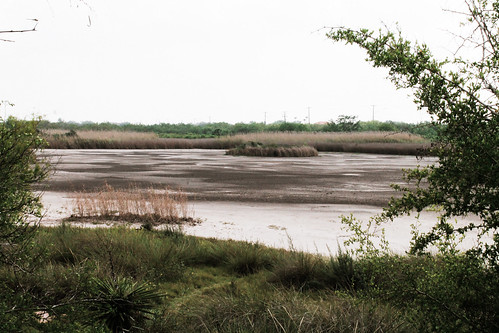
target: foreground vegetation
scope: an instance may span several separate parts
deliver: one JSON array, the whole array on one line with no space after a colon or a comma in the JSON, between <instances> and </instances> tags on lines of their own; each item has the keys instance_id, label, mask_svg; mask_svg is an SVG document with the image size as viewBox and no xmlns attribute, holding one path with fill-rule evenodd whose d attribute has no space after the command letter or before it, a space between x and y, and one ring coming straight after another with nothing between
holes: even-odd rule
<instances>
[{"instance_id":1,"label":"foreground vegetation","mask_svg":"<svg viewBox=\"0 0 499 333\"><path fill-rule=\"evenodd\" d=\"M0 330L4 332L70 332L120 332L124 330L151 332L458 332L498 332L499 284L498 272L482 265L475 259L466 255L452 254L433 256L365 256L355 259L344 252L329 258L293 250L287 251L268 248L258 244L191 237L174 228L155 231L122 228L100 229L83 229L61 224L60 228L41 228L33 241L35 255L20 270L5 264L0 267Z\"/></svg>"}]
</instances>

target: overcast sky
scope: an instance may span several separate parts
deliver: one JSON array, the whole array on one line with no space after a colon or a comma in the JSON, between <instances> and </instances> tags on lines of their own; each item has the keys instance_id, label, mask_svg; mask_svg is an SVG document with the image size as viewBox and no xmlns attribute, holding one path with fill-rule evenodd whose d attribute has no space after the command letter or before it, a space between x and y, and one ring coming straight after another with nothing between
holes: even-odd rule
<instances>
[{"instance_id":1,"label":"overcast sky","mask_svg":"<svg viewBox=\"0 0 499 333\"><path fill-rule=\"evenodd\" d=\"M0 42L0 99L14 103L15 107L1 107L2 116L13 114L24 119L33 113L50 120L147 123L170 122L257 122L282 120L307 122L309 109L312 123L334 119L343 114L358 116L360 120L372 120L373 106L375 120L410 121L414 123L430 119L425 113L417 110L408 91L397 91L389 80L385 69L373 69L365 60L365 54L356 47L336 44L326 38L323 27L342 26L376 29L385 24L392 28L397 24L409 39L427 43L436 55L443 57L451 55L455 47L450 31L454 31L463 18L442 9L455 9L460 1L444 0L168 0L161 1L87 0L89 7L75 0L1 0L0 5L0 30L31 29L38 19L36 32L17 34L0 34L0 38L10 39L15 42Z\"/></svg>"}]
</instances>

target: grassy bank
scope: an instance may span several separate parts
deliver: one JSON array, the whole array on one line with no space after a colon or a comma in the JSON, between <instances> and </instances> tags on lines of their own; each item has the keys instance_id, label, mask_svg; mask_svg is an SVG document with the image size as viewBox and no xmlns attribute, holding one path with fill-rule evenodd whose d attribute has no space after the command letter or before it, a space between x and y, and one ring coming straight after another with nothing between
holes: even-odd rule
<instances>
[{"instance_id":1,"label":"grassy bank","mask_svg":"<svg viewBox=\"0 0 499 333\"><path fill-rule=\"evenodd\" d=\"M388 132L344 132L340 133L332 132L325 133L319 132L264 132L204 139L160 138L153 133L114 131L75 131L47 130L44 135L48 143L48 148L57 149L231 149L244 144L254 142L264 145L287 146L309 146L324 152L357 152L414 155L420 153L425 146L429 145L429 141L420 136L408 133Z\"/></svg>"},{"instance_id":2,"label":"grassy bank","mask_svg":"<svg viewBox=\"0 0 499 333\"><path fill-rule=\"evenodd\" d=\"M109 327L126 326L134 331L152 332L460 332L497 331L498 296L499 282L497 273L464 256L454 255L431 257L393 256L355 259L346 254L330 258L294 251L277 250L256 244L189 237L173 227L162 231L134 230L123 228L99 229L80 229L65 225L56 228L40 229L33 243L33 256L22 270L8 265L0 265L0 331L57 332L107 332Z\"/></svg>"}]
</instances>

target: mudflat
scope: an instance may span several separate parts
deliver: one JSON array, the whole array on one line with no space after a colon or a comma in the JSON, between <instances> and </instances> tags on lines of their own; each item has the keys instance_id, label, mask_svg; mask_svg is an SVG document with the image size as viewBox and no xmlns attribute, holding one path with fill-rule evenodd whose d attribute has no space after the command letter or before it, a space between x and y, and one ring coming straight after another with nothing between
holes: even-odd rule
<instances>
[{"instance_id":1,"label":"mudflat","mask_svg":"<svg viewBox=\"0 0 499 333\"><path fill-rule=\"evenodd\" d=\"M259 242L273 247L290 248L328 255L336 252L338 245L351 236L351 232L345 229L341 222L341 216L353 214L362 221L367 221L369 217L381 212L382 208L395 193L388 184L402 182L402 169L435 163L437 159L427 158L421 161L412 156L381 155L354 153L320 153L318 157L302 158L273 158L229 156L222 150L48 150L44 152L55 164L55 173L42 187L46 214L41 223L48 225L57 225L72 213L74 192L83 190L90 191L99 189L106 183L116 188L134 186L139 188L158 187L180 188L188 195L194 217L203 220L201 224L183 226L184 231L190 235ZM412 224L417 222L421 231L428 231L437 220L438 212L423 211L417 220L412 216L402 216L384 225L391 249L401 254L408 249L411 237ZM75 223L84 227L96 227L94 223ZM466 220L480 221L476 216L466 216ZM463 243L461 247L470 247L473 240Z\"/></svg>"},{"instance_id":2,"label":"mudflat","mask_svg":"<svg viewBox=\"0 0 499 333\"><path fill-rule=\"evenodd\" d=\"M48 150L44 152L55 164L55 172L50 179L43 187L45 191L62 192L71 192L84 190L91 191L101 187L106 183L116 188L127 187L131 184L138 187L179 188L186 192L191 201L224 201L247 202L327 204L343 204L384 206L395 193L389 184L402 182L402 169L435 163L435 158L427 158L420 160L413 156L404 156L349 153L320 153L319 157L299 158L279 158L232 156L225 155L225 150L203 150L199 149L181 150Z\"/></svg>"}]
</instances>

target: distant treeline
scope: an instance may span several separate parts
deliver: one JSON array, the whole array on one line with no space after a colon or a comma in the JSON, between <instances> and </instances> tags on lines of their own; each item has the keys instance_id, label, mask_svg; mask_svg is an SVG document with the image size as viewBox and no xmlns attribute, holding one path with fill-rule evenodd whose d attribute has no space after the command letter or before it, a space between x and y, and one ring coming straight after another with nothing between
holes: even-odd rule
<instances>
[{"instance_id":1,"label":"distant treeline","mask_svg":"<svg viewBox=\"0 0 499 333\"><path fill-rule=\"evenodd\" d=\"M387 121L388 122L372 121L357 121L355 117L347 116L341 116L335 121L331 121L325 124L307 124L291 122L278 122L270 124L258 123L255 122L230 124L225 122L190 124L181 123L177 124L163 123L150 125L123 123L118 124L106 122L102 123L86 122L80 123L59 121L59 122L42 121L39 127L41 129L58 129L71 131L84 130L107 131L111 130L122 131L147 132L154 132L161 138L213 138L230 135L263 132L363 132L372 131L395 132L405 132L419 135L430 140L435 138L439 129L437 125L429 122L415 124Z\"/></svg>"}]
</instances>

